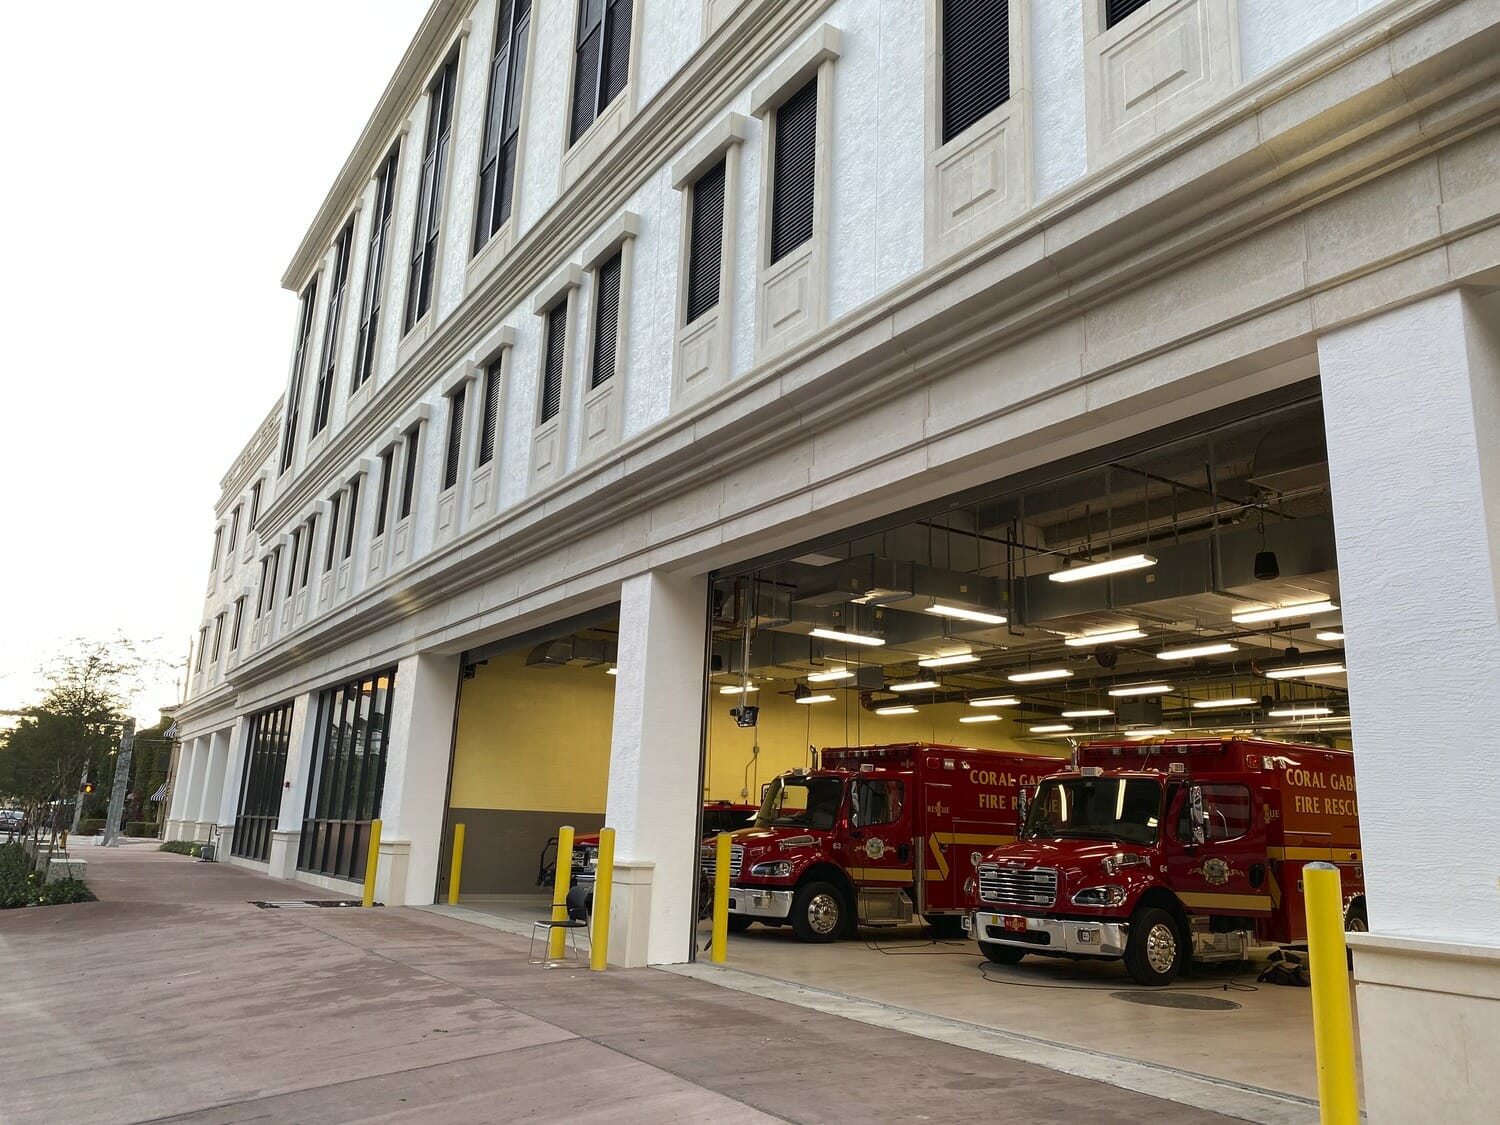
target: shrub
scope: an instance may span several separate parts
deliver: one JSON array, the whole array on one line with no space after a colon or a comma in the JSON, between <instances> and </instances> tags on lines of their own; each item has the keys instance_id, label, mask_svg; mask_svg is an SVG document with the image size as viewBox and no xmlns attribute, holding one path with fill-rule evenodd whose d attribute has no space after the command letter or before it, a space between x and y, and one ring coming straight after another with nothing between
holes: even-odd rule
<instances>
[{"instance_id":1,"label":"shrub","mask_svg":"<svg viewBox=\"0 0 1500 1125\"><path fill-rule=\"evenodd\" d=\"M106 821L102 818L81 818L79 824L78 836L94 836L103 831Z\"/></svg>"},{"instance_id":2,"label":"shrub","mask_svg":"<svg viewBox=\"0 0 1500 1125\"><path fill-rule=\"evenodd\" d=\"M34 892L34 901L36 905L54 905L93 901L95 897L82 880L73 879L59 880L50 884L40 883L39 877L34 875L38 882Z\"/></svg>"},{"instance_id":3,"label":"shrub","mask_svg":"<svg viewBox=\"0 0 1500 1125\"><path fill-rule=\"evenodd\" d=\"M136 821L126 823L124 835L131 837L151 837L156 835L158 826L156 822L150 821Z\"/></svg>"},{"instance_id":4,"label":"shrub","mask_svg":"<svg viewBox=\"0 0 1500 1125\"><path fill-rule=\"evenodd\" d=\"M93 901L95 897L81 880L69 879L46 884L41 873L32 870L30 862L19 844L0 845L0 909L23 907L33 905L49 905Z\"/></svg>"},{"instance_id":5,"label":"shrub","mask_svg":"<svg viewBox=\"0 0 1500 1125\"><path fill-rule=\"evenodd\" d=\"M202 843L177 840L163 843L159 847L160 851L191 856L195 858L201 857L202 851Z\"/></svg>"}]
</instances>

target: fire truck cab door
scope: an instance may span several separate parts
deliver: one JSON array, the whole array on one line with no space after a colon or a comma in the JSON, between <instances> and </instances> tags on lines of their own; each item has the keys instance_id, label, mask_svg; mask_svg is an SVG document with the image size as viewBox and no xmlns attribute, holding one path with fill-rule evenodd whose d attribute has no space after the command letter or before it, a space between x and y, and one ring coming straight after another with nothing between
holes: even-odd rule
<instances>
[{"instance_id":1,"label":"fire truck cab door","mask_svg":"<svg viewBox=\"0 0 1500 1125\"><path fill-rule=\"evenodd\" d=\"M1272 912L1272 902L1262 793L1256 775L1217 774L1210 780L1195 780L1179 786L1170 800L1165 827L1170 843L1167 853L1168 873L1173 887L1190 913L1262 917ZM1195 844L1189 796L1194 784L1202 791L1206 838L1202 844Z\"/></svg>"},{"instance_id":2,"label":"fire truck cab door","mask_svg":"<svg viewBox=\"0 0 1500 1125\"><path fill-rule=\"evenodd\" d=\"M849 866L857 882L873 886L902 887L911 885L913 838L910 802L913 790L910 778L857 775L852 785L849 826Z\"/></svg>"}]
</instances>

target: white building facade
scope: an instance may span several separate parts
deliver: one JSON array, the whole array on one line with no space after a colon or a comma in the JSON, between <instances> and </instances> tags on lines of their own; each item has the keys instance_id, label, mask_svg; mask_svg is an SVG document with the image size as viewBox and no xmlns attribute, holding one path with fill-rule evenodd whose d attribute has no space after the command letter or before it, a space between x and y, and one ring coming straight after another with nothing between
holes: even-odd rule
<instances>
[{"instance_id":1,"label":"white building facade","mask_svg":"<svg viewBox=\"0 0 1500 1125\"><path fill-rule=\"evenodd\" d=\"M701 757L708 592L714 571L1306 384L1321 394L1334 509L1371 924L1356 957L1366 1089L1373 1118L1394 1121L1499 1092L1493 1050L1500 1024L1500 904L1493 824L1500 783L1468 751L1500 682L1500 6L1477 0L436 0L282 280L304 302L285 396L226 476L168 830L174 838L219 832L236 862L315 885L347 887L372 813L383 819L379 895L386 903L431 904L439 888L459 694L474 652L619 606L604 818L619 831L612 959L633 965L689 959ZM363 732L354 755L326 742L337 727Z\"/></svg>"}]
</instances>

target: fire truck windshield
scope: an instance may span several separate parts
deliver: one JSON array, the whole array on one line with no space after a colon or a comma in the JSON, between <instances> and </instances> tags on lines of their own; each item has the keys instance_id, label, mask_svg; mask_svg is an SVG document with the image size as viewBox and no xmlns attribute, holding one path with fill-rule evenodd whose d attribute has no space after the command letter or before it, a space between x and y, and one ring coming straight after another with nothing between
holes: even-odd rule
<instances>
[{"instance_id":1,"label":"fire truck windshield","mask_svg":"<svg viewBox=\"0 0 1500 1125\"><path fill-rule=\"evenodd\" d=\"M1161 811L1162 787L1156 780L1145 778L1082 777L1043 781L1030 807L1022 834L1023 839L1075 838L1109 840L1134 844L1152 844L1156 839Z\"/></svg>"},{"instance_id":2,"label":"fire truck windshield","mask_svg":"<svg viewBox=\"0 0 1500 1125\"><path fill-rule=\"evenodd\" d=\"M845 779L838 777L812 777L785 775L771 782L760 811L755 820L755 827L797 826L820 829L832 829L836 823L843 797Z\"/></svg>"}]
</instances>

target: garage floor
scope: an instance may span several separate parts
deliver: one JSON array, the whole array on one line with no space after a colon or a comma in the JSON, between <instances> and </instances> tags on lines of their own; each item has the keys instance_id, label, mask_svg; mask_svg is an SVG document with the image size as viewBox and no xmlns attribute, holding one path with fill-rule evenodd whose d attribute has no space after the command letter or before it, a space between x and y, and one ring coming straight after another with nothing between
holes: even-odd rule
<instances>
[{"instance_id":1,"label":"garage floor","mask_svg":"<svg viewBox=\"0 0 1500 1125\"><path fill-rule=\"evenodd\" d=\"M933 942L919 926L864 930L862 940L810 946L795 941L788 929L757 926L729 938L728 965L734 969L819 990L1210 1077L1237 1084L1315 1100L1317 1093L1309 989L1256 984L1262 964L1203 968L1192 978L1165 989L1142 989L1131 982L1120 964L1058 961L1032 957L1012 968L987 964L969 941ZM507 929L525 927L547 915L547 896L521 895L464 900L461 912ZM700 949L709 941L707 924L700 926Z\"/></svg>"}]
</instances>

